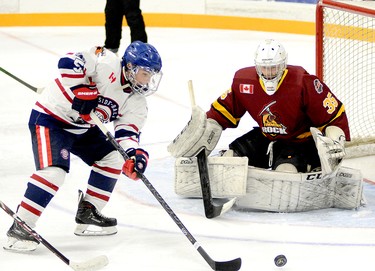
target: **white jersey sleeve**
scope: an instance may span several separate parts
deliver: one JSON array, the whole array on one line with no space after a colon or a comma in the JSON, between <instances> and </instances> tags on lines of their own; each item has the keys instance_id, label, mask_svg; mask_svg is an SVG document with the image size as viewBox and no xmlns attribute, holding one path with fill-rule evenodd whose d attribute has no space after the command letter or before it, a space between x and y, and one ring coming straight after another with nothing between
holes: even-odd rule
<instances>
[{"instance_id":1,"label":"white jersey sleeve","mask_svg":"<svg viewBox=\"0 0 375 271\"><path fill-rule=\"evenodd\" d=\"M139 148L140 133L145 124L147 117L148 111L147 102L145 97L136 93L133 93L129 97L123 105L121 112L121 116L117 119L114 122L115 137L119 142L122 147L126 150L129 148Z\"/></svg>"},{"instance_id":2,"label":"white jersey sleeve","mask_svg":"<svg viewBox=\"0 0 375 271\"><path fill-rule=\"evenodd\" d=\"M82 84L89 84L92 77L96 75L96 67L98 59L102 50L102 47L94 47L87 51L80 52L74 53L69 53L59 59L58 67L61 77L61 81L63 86L68 88Z\"/></svg>"}]
</instances>

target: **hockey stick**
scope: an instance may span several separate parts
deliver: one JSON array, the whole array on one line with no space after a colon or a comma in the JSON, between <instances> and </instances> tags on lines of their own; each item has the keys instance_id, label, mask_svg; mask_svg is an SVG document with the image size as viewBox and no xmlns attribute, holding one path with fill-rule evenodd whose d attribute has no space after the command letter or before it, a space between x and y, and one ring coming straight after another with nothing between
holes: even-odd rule
<instances>
[{"instance_id":1,"label":"hockey stick","mask_svg":"<svg viewBox=\"0 0 375 271\"><path fill-rule=\"evenodd\" d=\"M207 162L207 158L205 153L205 149L202 149L197 156L197 160L199 172L201 187L202 191L202 195L204 206L205 214L207 218L213 218L219 216L224 213L228 211L234 204L237 198L236 197L220 205L215 204L211 193L210 182L209 178Z\"/></svg>"},{"instance_id":2,"label":"hockey stick","mask_svg":"<svg viewBox=\"0 0 375 271\"><path fill-rule=\"evenodd\" d=\"M234 204L237 198L236 197L228 201L221 205L214 204L214 200L213 200L211 191L209 175L207 163L207 158L205 152L205 147L198 153L197 158L198 168L199 172L202 195L203 202L204 206L205 216L208 218L213 218L219 216L224 213L228 211ZM188 80L188 85L191 103L192 107L196 106L192 80Z\"/></svg>"},{"instance_id":3,"label":"hockey stick","mask_svg":"<svg viewBox=\"0 0 375 271\"><path fill-rule=\"evenodd\" d=\"M222 271L236 271L240 269L241 265L241 258L237 258L229 261L221 262L215 261L210 257L193 236L184 225L158 192L146 177L143 173L138 173L138 176L143 182L149 190L168 214L172 219L195 248L210 266L213 270ZM100 120L95 113L92 112L90 115L94 122L99 128L120 154L121 154L126 161L129 157L123 148L119 144L105 126Z\"/></svg>"},{"instance_id":4,"label":"hockey stick","mask_svg":"<svg viewBox=\"0 0 375 271\"><path fill-rule=\"evenodd\" d=\"M9 72L1 67L0 66L0 71L2 71L4 73L17 81L30 89L39 94L43 92L44 88L38 88L31 85L21 79L13 74Z\"/></svg>"},{"instance_id":5,"label":"hockey stick","mask_svg":"<svg viewBox=\"0 0 375 271\"><path fill-rule=\"evenodd\" d=\"M13 218L15 222L42 244L59 258L66 264L74 270L79 271L90 271L97 270L102 268L108 264L108 259L105 255L99 256L84 262L79 263L71 261L35 231L5 204L0 200L0 206L7 214Z\"/></svg>"}]
</instances>

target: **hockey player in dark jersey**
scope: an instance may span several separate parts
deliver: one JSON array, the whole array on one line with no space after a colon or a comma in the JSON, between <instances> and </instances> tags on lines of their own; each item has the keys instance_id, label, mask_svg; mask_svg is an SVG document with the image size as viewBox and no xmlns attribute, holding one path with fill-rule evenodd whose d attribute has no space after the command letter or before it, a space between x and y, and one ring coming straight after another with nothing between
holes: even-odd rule
<instances>
[{"instance_id":1,"label":"hockey player in dark jersey","mask_svg":"<svg viewBox=\"0 0 375 271\"><path fill-rule=\"evenodd\" d=\"M249 165L276 170L292 172L307 172L323 169L325 173L329 173L341 160L345 154L344 147L344 140L350 140L349 128L344 106L341 102L319 78L308 73L303 67L287 65L287 53L282 45L277 41L270 39L262 42L258 47L255 54L255 66L243 68L235 73L230 89L213 102L210 109L202 119L204 123L202 133L194 138L187 134L190 144L182 141L184 137L180 134L180 140L176 140L167 148L175 157L182 156L194 156L204 146L210 152L216 145L222 130L237 127L242 117L247 113L257 122L258 127L250 128L249 132L233 141L229 146L235 156L247 156ZM194 111L192 119L188 126L194 125ZM185 129L182 133L188 133L189 129ZM198 134L195 127L193 133ZM201 116L202 112L195 114Z\"/></svg>"}]
</instances>

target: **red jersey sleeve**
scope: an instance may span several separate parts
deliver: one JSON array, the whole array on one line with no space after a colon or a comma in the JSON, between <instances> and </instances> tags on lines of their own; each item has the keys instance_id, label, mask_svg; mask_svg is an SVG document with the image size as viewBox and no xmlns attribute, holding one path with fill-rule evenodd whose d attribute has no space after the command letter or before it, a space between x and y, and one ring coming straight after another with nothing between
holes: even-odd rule
<instances>
[{"instance_id":1,"label":"red jersey sleeve","mask_svg":"<svg viewBox=\"0 0 375 271\"><path fill-rule=\"evenodd\" d=\"M315 127L324 129L329 126L334 125L340 127L344 132L346 136L346 140L350 140L350 135L347 116L346 116L344 104L333 94L327 85L319 80L316 76L312 75L305 75L303 79L304 89L304 94L303 96L305 108L306 113L312 122Z\"/></svg>"},{"instance_id":2,"label":"red jersey sleeve","mask_svg":"<svg viewBox=\"0 0 375 271\"><path fill-rule=\"evenodd\" d=\"M221 125L223 129L230 128L234 128L238 126L240 120L247 111L248 113L248 106L242 101L244 100L243 93L246 92L250 93L254 91L254 86L258 81L256 71L254 67L247 67L237 71L233 78L232 84L230 89L225 92L216 100L212 104L210 109L207 113L207 117L214 119Z\"/></svg>"}]
</instances>

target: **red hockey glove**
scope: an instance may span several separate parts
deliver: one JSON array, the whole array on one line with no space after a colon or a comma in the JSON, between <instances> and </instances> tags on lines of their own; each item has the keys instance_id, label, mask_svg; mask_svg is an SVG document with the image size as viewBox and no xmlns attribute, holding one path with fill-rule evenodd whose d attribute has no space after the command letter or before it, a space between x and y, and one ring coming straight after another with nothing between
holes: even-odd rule
<instances>
[{"instance_id":1,"label":"red hockey glove","mask_svg":"<svg viewBox=\"0 0 375 271\"><path fill-rule=\"evenodd\" d=\"M129 157L125 162L122 169L123 173L129 178L134 180L138 180L139 178L137 173L144 173L146 169L148 163L148 159L149 157L147 152L142 149L138 148L139 149L131 148L127 150L126 151L126 152Z\"/></svg>"},{"instance_id":2,"label":"red hockey glove","mask_svg":"<svg viewBox=\"0 0 375 271\"><path fill-rule=\"evenodd\" d=\"M85 85L87 84L82 84L71 88L71 89L75 96L73 100L72 107L72 109L76 110L84 121L88 122L91 120L90 116L90 112L95 109L98 105L98 90L95 84Z\"/></svg>"}]
</instances>

